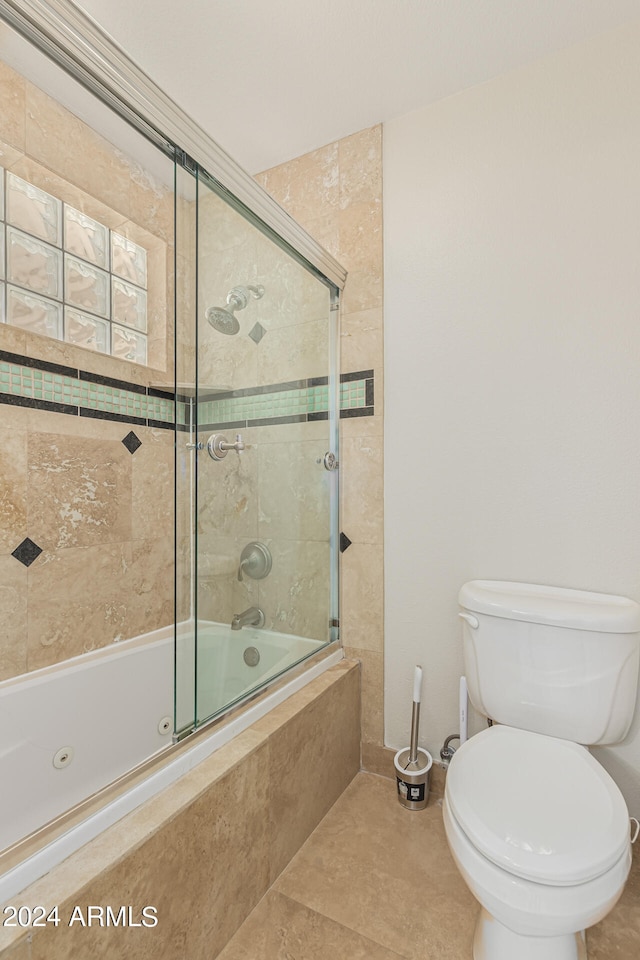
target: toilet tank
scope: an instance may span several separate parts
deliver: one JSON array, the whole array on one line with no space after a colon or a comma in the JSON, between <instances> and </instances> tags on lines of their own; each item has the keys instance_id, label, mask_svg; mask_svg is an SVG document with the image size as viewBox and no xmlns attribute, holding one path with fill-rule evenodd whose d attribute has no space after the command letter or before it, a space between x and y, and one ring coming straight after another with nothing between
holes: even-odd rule
<instances>
[{"instance_id":1,"label":"toilet tank","mask_svg":"<svg viewBox=\"0 0 640 960\"><path fill-rule=\"evenodd\" d=\"M470 700L477 711L500 723L588 745L617 743L626 736L633 716L637 692L640 649L640 604L627 598L562 588L512 582L475 580L464 584L459 593L463 631L464 661Z\"/></svg>"}]
</instances>

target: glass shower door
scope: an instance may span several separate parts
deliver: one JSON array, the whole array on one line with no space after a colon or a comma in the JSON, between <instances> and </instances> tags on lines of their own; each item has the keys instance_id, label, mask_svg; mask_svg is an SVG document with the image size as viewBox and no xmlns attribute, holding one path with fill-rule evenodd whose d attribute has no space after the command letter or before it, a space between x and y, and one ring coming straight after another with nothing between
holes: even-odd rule
<instances>
[{"instance_id":1,"label":"glass shower door","mask_svg":"<svg viewBox=\"0 0 640 960\"><path fill-rule=\"evenodd\" d=\"M335 469L337 453L337 291L218 193L215 184L200 174L197 187L196 371L192 414L197 447L194 483L194 519L195 721L197 725L262 686L337 637L337 473Z\"/></svg>"}]
</instances>

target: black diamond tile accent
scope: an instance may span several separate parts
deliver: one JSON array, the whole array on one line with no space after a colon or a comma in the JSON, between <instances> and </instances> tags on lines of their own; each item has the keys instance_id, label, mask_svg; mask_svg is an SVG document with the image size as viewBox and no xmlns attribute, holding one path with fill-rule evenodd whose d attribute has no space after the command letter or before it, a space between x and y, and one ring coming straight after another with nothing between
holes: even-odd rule
<instances>
[{"instance_id":1,"label":"black diamond tile accent","mask_svg":"<svg viewBox=\"0 0 640 960\"><path fill-rule=\"evenodd\" d=\"M142 442L132 430L123 438L122 442L129 452L133 455L137 450L141 446Z\"/></svg>"},{"instance_id":2,"label":"black diamond tile accent","mask_svg":"<svg viewBox=\"0 0 640 960\"><path fill-rule=\"evenodd\" d=\"M25 538L11 554L15 558L28 568L32 564L43 551L38 545L29 538Z\"/></svg>"},{"instance_id":3,"label":"black diamond tile accent","mask_svg":"<svg viewBox=\"0 0 640 960\"><path fill-rule=\"evenodd\" d=\"M347 550L352 543L352 542L345 533L341 532L339 540L339 548L341 553Z\"/></svg>"},{"instance_id":4,"label":"black diamond tile accent","mask_svg":"<svg viewBox=\"0 0 640 960\"><path fill-rule=\"evenodd\" d=\"M248 335L257 345L263 337L267 331L259 322L256 322L254 326Z\"/></svg>"}]
</instances>

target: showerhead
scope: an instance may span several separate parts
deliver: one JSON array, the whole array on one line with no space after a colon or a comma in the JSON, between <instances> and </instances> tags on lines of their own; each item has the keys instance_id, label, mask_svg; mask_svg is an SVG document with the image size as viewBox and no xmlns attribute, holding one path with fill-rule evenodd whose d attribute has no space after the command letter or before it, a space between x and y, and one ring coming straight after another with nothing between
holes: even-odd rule
<instances>
[{"instance_id":1,"label":"showerhead","mask_svg":"<svg viewBox=\"0 0 640 960\"><path fill-rule=\"evenodd\" d=\"M238 311L245 309L248 303L250 295L254 299L260 299L264 294L264 287L260 285L235 286L228 294L226 300L228 309L221 307L209 307L206 312L206 318L210 325L219 332L228 335L234 335L238 333L240 325L234 314Z\"/></svg>"},{"instance_id":2,"label":"showerhead","mask_svg":"<svg viewBox=\"0 0 640 960\"><path fill-rule=\"evenodd\" d=\"M228 335L233 335L237 334L240 328L239 322L232 312L222 307L210 307L206 312L206 318L210 325L219 332Z\"/></svg>"}]
</instances>

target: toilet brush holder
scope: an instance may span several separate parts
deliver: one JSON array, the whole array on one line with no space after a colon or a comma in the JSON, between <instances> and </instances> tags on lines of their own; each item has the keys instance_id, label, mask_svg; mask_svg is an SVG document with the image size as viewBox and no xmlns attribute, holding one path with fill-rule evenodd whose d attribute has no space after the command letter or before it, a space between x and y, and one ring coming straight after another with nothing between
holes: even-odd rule
<instances>
[{"instance_id":1,"label":"toilet brush holder","mask_svg":"<svg viewBox=\"0 0 640 960\"><path fill-rule=\"evenodd\" d=\"M429 752L421 748L417 748L417 760L411 761L411 748L404 748L396 753L394 759L397 787L397 794L400 804L410 810L421 810L427 806L433 760Z\"/></svg>"}]
</instances>

